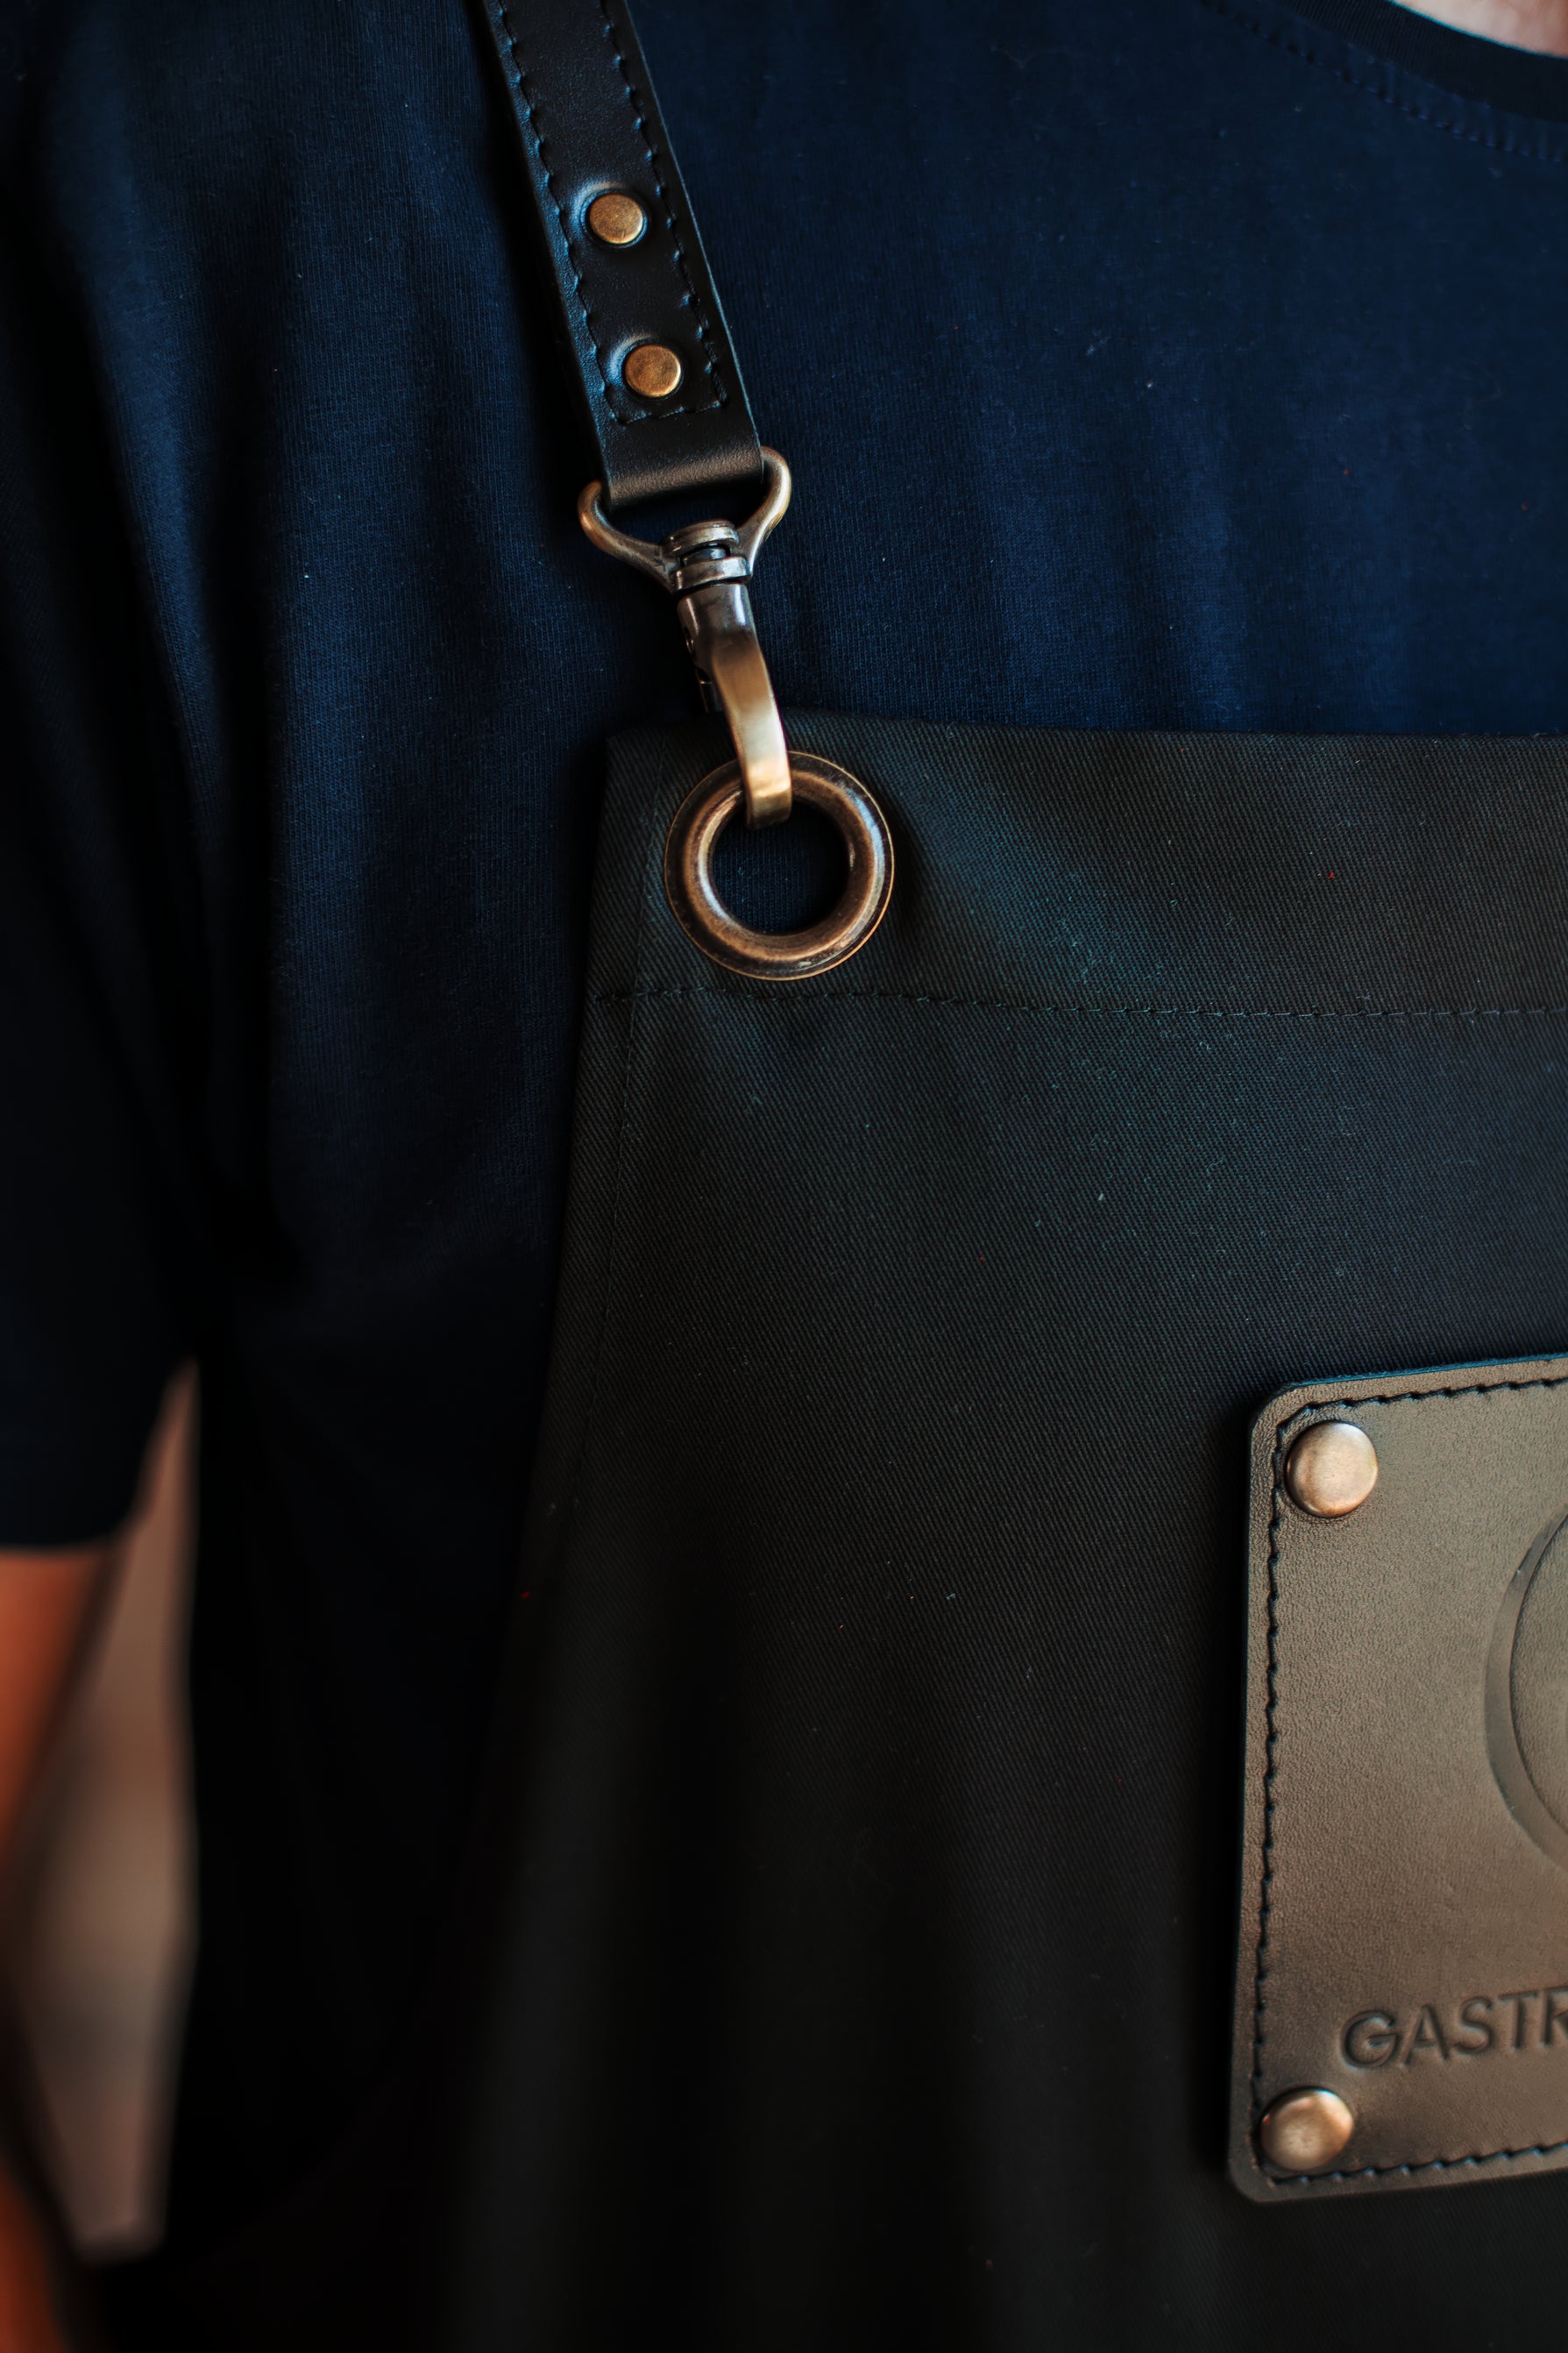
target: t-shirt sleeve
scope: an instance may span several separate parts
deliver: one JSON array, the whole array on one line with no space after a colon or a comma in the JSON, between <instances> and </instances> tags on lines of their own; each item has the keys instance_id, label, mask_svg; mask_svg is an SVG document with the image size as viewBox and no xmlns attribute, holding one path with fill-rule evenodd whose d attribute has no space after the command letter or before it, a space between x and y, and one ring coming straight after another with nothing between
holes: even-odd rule
<instances>
[{"instance_id":1,"label":"t-shirt sleeve","mask_svg":"<svg viewBox=\"0 0 1568 2353\"><path fill-rule=\"evenodd\" d=\"M0 1547L88 1541L113 1530L128 1512L163 1384L193 1342L200 1213L190 1175L178 1041L190 1018L170 878L169 816L160 804L150 672L88 354L6 154L0 216Z\"/></svg>"}]
</instances>

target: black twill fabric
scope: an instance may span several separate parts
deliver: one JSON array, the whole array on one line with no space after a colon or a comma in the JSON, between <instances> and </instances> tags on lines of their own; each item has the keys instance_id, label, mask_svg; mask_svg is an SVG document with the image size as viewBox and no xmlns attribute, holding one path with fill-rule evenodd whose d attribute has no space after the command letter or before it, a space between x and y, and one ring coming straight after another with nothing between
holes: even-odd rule
<instances>
[{"instance_id":1,"label":"black twill fabric","mask_svg":"<svg viewBox=\"0 0 1568 2353\"><path fill-rule=\"evenodd\" d=\"M658 859L671 810L720 747L701 732L620 741L605 821L566 1263L527 1572L507 1923L479 2071L453 2345L583 2353L659 2333L695 2349L1072 2348L1072 2353L1525 2346L1556 2332L1565 2179L1276 2212L1243 2201L1222 2175L1235 1888L1247 1431L1260 1401L1294 1377L1550 1349L1568 1329L1568 934L1563 919L1568 755L1554 744L1022 734L814 716L792 721L795 743L850 765L889 810L900 864L892 911L859 957L817 982L748 987L703 962L663 905Z\"/></svg>"}]
</instances>

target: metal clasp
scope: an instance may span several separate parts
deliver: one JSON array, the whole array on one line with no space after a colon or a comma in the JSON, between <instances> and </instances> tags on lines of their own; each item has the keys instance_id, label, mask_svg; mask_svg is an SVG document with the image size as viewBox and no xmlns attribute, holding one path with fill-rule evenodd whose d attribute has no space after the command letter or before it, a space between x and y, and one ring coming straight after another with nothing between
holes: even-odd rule
<instances>
[{"instance_id":1,"label":"metal clasp","mask_svg":"<svg viewBox=\"0 0 1568 2353\"><path fill-rule=\"evenodd\" d=\"M595 480L585 486L578 501L578 517L585 533L599 549L648 574L676 597L678 617L708 705L722 712L732 737L742 776L747 825L759 828L784 822L791 814L792 790L788 751L767 668L757 638L748 586L756 553L788 507L792 486L789 469L778 452L763 448L764 496L754 514L740 527L718 521L687 526L657 543L623 533L606 519L601 504L603 484Z\"/></svg>"}]
</instances>

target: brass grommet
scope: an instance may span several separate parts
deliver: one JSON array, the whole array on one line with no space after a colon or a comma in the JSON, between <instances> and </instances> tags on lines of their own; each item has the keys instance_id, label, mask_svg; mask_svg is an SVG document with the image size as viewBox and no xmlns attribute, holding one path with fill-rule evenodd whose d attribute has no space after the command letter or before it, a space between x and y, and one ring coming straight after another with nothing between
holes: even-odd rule
<instances>
[{"instance_id":1,"label":"brass grommet","mask_svg":"<svg viewBox=\"0 0 1568 2353\"><path fill-rule=\"evenodd\" d=\"M585 212L586 226L597 241L610 248L630 248L640 240L647 226L647 214L639 201L624 191L607 191L595 197Z\"/></svg>"},{"instance_id":2,"label":"brass grommet","mask_svg":"<svg viewBox=\"0 0 1568 2353\"><path fill-rule=\"evenodd\" d=\"M872 936L887 910L895 880L893 845L885 818L870 794L850 773L824 759L792 752L789 762L795 795L828 816L844 842L848 868L845 892L831 915L799 932L774 934L759 932L739 922L720 900L711 879L711 858L719 839L742 807L742 790L739 763L731 762L702 779L683 800L672 822L665 849L664 884L672 912L693 943L716 965L754 979L795 981L830 970L855 954Z\"/></svg>"},{"instance_id":3,"label":"brass grommet","mask_svg":"<svg viewBox=\"0 0 1568 2353\"><path fill-rule=\"evenodd\" d=\"M622 366L623 380L637 396L649 399L666 399L679 388L683 374L681 361L675 351L655 342L636 346L626 356Z\"/></svg>"}]
</instances>

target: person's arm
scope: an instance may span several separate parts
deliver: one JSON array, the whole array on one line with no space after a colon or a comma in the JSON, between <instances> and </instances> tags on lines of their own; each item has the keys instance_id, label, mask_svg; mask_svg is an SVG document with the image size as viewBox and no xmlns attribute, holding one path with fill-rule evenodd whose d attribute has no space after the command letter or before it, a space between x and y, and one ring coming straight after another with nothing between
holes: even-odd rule
<instances>
[{"instance_id":1,"label":"person's arm","mask_svg":"<svg viewBox=\"0 0 1568 2353\"><path fill-rule=\"evenodd\" d=\"M15 1859L29 1796L85 1650L100 1599L106 1589L114 1547L104 1545L39 1551L0 1551L0 1888ZM64 2353L64 2341L55 2319L46 2245L29 2206L16 2184L0 2168L0 2345L8 2353Z\"/></svg>"},{"instance_id":2,"label":"person's arm","mask_svg":"<svg viewBox=\"0 0 1568 2353\"><path fill-rule=\"evenodd\" d=\"M18 1827L44 1752L69 1688L116 1547L110 1540L87 1546L0 1551L0 1883L15 1852Z\"/></svg>"},{"instance_id":3,"label":"person's arm","mask_svg":"<svg viewBox=\"0 0 1568 2353\"><path fill-rule=\"evenodd\" d=\"M184 744L137 515L126 502L127 438L160 431L171 400L184 418L191 397L178 348L138 344L134 382L117 375L127 345L110 332L135 263L135 223L110 254L84 227L105 218L83 160L92 109L121 104L110 54L120 37L135 47L134 10L84 45L77 7L9 10L0 94L0 1878L15 1854L19 1820L105 1583L110 1547L82 1540L127 1518L161 1399L205 1311L207 1181L196 1159L207 1075L195 1042L208 1035L207 916L198 909ZM0 2353L55 2353L64 2333L51 2321L42 2241L0 2158Z\"/></svg>"}]
</instances>

